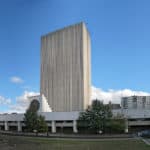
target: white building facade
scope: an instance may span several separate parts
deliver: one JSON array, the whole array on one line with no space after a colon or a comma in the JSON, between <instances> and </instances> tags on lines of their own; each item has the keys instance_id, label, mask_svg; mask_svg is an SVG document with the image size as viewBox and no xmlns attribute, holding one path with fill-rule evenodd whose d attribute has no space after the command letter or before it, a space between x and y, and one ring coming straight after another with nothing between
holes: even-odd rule
<instances>
[{"instance_id":1,"label":"white building facade","mask_svg":"<svg viewBox=\"0 0 150 150\"><path fill-rule=\"evenodd\" d=\"M150 128L150 112L149 105L150 97L148 96L132 96L130 97L123 97L121 101L121 108L119 109L112 109L113 116L122 115L123 115L126 120L126 127L125 132L128 132L128 128ZM54 133L59 132L60 127L61 129L70 128L74 134L78 132L77 125L77 121L79 117L80 112L79 111L65 112L52 112L44 96L38 95L39 96L35 96L29 97L30 101L36 100L39 102L40 106L38 112L40 114L45 117L45 119L49 128L49 132ZM14 129L18 131L22 131L25 127L24 120L24 114L20 114L15 113L11 114L1 114L0 117L0 129L2 130L6 130L6 131Z\"/></svg>"},{"instance_id":2,"label":"white building facade","mask_svg":"<svg viewBox=\"0 0 150 150\"><path fill-rule=\"evenodd\" d=\"M90 70L91 62L90 60L91 56L90 36L85 24L83 22L76 24L72 25L47 34L41 37L41 75L40 90L40 94L45 97L45 101L46 99L48 104L52 111L57 112L62 112L81 111L85 110L89 104L91 93L90 88L91 90L91 68Z\"/></svg>"},{"instance_id":3,"label":"white building facade","mask_svg":"<svg viewBox=\"0 0 150 150\"><path fill-rule=\"evenodd\" d=\"M128 97L122 97L121 101L121 105L123 109L139 109L139 110L143 109L146 110L144 109L148 110L146 109L150 110L150 96L132 96Z\"/></svg>"},{"instance_id":4,"label":"white building facade","mask_svg":"<svg viewBox=\"0 0 150 150\"><path fill-rule=\"evenodd\" d=\"M78 132L77 127L77 121L79 116L79 112L43 112L39 112L39 116L40 115L44 116L48 126L49 127L51 131L49 132L54 133L58 132L57 131L57 128L71 128L73 133L77 133ZM25 128L24 119L24 114L0 114L0 129L3 130L7 131L16 130L19 132L20 132Z\"/></svg>"}]
</instances>

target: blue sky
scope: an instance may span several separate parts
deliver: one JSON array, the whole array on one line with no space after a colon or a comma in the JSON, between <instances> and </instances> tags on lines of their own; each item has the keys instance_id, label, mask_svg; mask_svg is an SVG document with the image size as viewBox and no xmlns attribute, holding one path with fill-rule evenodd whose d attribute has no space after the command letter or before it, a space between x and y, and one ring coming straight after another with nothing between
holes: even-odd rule
<instances>
[{"instance_id":1,"label":"blue sky","mask_svg":"<svg viewBox=\"0 0 150 150\"><path fill-rule=\"evenodd\" d=\"M83 21L85 22L89 30L91 36L92 50L91 65L92 63L92 84L96 87L104 90L113 89L113 90L130 89L137 91L144 91L149 92L150 63L149 59L150 53L150 10L149 8L150 4L149 0L95 0L18 0L0 0L0 95L6 99L10 98L12 102L10 103L16 103L16 98L26 91L30 91L39 92L40 84L40 37L44 34L71 24ZM8 109L6 105L5 106L0 104L0 110ZM20 81L15 82L12 78L19 77Z\"/></svg>"}]
</instances>

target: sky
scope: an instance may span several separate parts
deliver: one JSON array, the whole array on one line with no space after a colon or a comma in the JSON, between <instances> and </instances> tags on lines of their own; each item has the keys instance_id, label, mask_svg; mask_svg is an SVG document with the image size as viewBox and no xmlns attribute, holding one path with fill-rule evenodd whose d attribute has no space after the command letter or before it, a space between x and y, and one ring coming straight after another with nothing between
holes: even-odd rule
<instances>
[{"instance_id":1,"label":"sky","mask_svg":"<svg viewBox=\"0 0 150 150\"><path fill-rule=\"evenodd\" d=\"M40 85L40 49L41 45L40 41L41 35L43 35L53 31L78 22L84 21L90 33L91 39L91 63L92 85L92 97L102 99L105 101L111 100L119 103L120 96L137 95L149 95L150 91L150 86L149 82L150 72L149 68L150 64L149 58L150 54L150 8L149 10L150 0L103 0L12 0L0 0L0 112L19 111L24 110L28 103L27 96L37 94L39 93Z\"/></svg>"}]
</instances>

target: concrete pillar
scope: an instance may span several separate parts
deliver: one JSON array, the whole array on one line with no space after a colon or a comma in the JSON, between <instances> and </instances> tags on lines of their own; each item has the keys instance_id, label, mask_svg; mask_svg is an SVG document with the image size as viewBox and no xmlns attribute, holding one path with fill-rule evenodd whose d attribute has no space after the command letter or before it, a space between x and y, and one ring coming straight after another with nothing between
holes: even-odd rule
<instances>
[{"instance_id":1,"label":"concrete pillar","mask_svg":"<svg viewBox=\"0 0 150 150\"><path fill-rule=\"evenodd\" d=\"M17 125L18 132L21 132L22 130L22 126L20 120L19 122L18 120Z\"/></svg>"},{"instance_id":2,"label":"concrete pillar","mask_svg":"<svg viewBox=\"0 0 150 150\"><path fill-rule=\"evenodd\" d=\"M7 131L9 130L8 122L6 120L4 123L4 130Z\"/></svg>"},{"instance_id":3,"label":"concrete pillar","mask_svg":"<svg viewBox=\"0 0 150 150\"><path fill-rule=\"evenodd\" d=\"M56 133L56 126L55 121L52 121L51 124L51 129L52 133Z\"/></svg>"},{"instance_id":4,"label":"concrete pillar","mask_svg":"<svg viewBox=\"0 0 150 150\"><path fill-rule=\"evenodd\" d=\"M128 133L128 120L126 118L125 123L125 133Z\"/></svg>"},{"instance_id":5,"label":"concrete pillar","mask_svg":"<svg viewBox=\"0 0 150 150\"><path fill-rule=\"evenodd\" d=\"M75 120L73 120L73 132L76 133L78 132L77 127L77 121Z\"/></svg>"}]
</instances>

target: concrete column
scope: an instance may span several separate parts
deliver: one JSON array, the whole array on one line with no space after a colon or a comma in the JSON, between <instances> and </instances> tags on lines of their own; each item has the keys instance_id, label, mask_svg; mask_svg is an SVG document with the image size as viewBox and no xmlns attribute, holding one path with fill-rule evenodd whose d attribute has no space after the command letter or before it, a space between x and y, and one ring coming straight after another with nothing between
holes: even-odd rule
<instances>
[{"instance_id":1,"label":"concrete column","mask_svg":"<svg viewBox=\"0 0 150 150\"><path fill-rule=\"evenodd\" d=\"M126 118L125 123L125 133L128 133L128 120Z\"/></svg>"},{"instance_id":2,"label":"concrete column","mask_svg":"<svg viewBox=\"0 0 150 150\"><path fill-rule=\"evenodd\" d=\"M22 130L22 126L20 120L19 122L18 120L17 125L18 132L21 132Z\"/></svg>"},{"instance_id":3,"label":"concrete column","mask_svg":"<svg viewBox=\"0 0 150 150\"><path fill-rule=\"evenodd\" d=\"M52 121L51 124L51 129L52 133L56 133L56 126L55 121Z\"/></svg>"},{"instance_id":4,"label":"concrete column","mask_svg":"<svg viewBox=\"0 0 150 150\"><path fill-rule=\"evenodd\" d=\"M77 121L75 120L73 120L73 132L76 133L78 132L77 127Z\"/></svg>"},{"instance_id":5,"label":"concrete column","mask_svg":"<svg viewBox=\"0 0 150 150\"><path fill-rule=\"evenodd\" d=\"M6 120L4 123L4 127L5 131L8 131L9 129L8 122Z\"/></svg>"}]
</instances>

